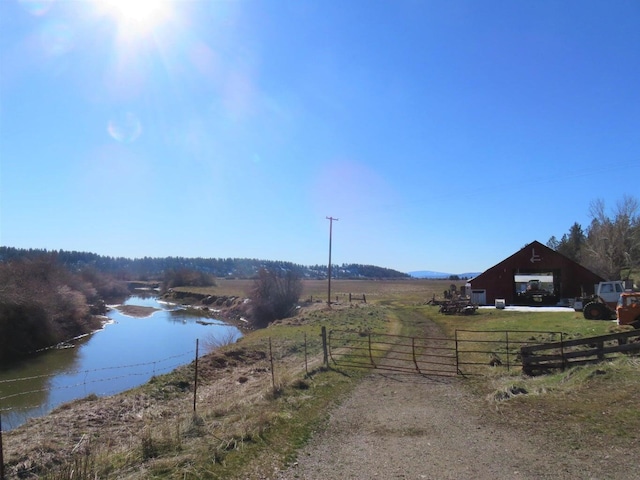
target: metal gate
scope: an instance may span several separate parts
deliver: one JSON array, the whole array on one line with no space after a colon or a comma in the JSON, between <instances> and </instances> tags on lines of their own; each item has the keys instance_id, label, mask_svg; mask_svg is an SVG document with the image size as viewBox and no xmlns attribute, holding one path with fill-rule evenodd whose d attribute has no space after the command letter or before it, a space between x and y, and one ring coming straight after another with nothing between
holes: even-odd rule
<instances>
[{"instance_id":1,"label":"metal gate","mask_svg":"<svg viewBox=\"0 0 640 480\"><path fill-rule=\"evenodd\" d=\"M458 374L455 340L444 338L412 337L407 336L373 333L367 333L343 330L330 330L327 338L328 354L331 361L335 366L369 368L392 371L427 375L454 376Z\"/></svg>"}]
</instances>

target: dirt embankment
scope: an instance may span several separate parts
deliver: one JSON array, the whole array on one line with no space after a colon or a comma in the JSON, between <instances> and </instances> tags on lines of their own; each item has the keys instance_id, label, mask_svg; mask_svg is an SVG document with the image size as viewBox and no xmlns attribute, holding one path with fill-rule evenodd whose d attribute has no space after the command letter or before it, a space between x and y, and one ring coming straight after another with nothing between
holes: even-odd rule
<instances>
[{"instance_id":1,"label":"dirt embankment","mask_svg":"<svg viewBox=\"0 0 640 480\"><path fill-rule=\"evenodd\" d=\"M161 295L161 300L199 310L202 314L225 322L244 330L249 330L250 326L247 320L248 312L248 299L239 296L225 295L213 295L201 294L193 292L184 292L171 290Z\"/></svg>"}]
</instances>

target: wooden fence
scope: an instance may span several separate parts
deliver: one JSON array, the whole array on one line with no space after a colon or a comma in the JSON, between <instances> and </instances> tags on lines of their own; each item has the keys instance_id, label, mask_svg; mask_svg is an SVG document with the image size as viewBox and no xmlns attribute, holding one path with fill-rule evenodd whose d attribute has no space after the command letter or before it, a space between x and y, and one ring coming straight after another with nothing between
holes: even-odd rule
<instances>
[{"instance_id":1,"label":"wooden fence","mask_svg":"<svg viewBox=\"0 0 640 480\"><path fill-rule=\"evenodd\" d=\"M522 346L520 350L522 362L523 372L529 375L541 374L556 369L564 369L577 366L597 363L615 358L621 354L640 353L640 329L626 332L593 337L533 345Z\"/></svg>"}]
</instances>

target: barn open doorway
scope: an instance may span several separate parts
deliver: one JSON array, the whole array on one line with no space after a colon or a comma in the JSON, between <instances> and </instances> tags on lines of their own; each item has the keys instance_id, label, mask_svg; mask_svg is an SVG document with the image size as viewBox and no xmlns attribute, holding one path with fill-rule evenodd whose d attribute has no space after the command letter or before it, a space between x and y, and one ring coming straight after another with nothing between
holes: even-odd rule
<instances>
[{"instance_id":1,"label":"barn open doorway","mask_svg":"<svg viewBox=\"0 0 640 480\"><path fill-rule=\"evenodd\" d=\"M560 291L560 270L542 271L525 271L519 270L514 273L513 280L515 305L556 305L559 301L561 292Z\"/></svg>"}]
</instances>

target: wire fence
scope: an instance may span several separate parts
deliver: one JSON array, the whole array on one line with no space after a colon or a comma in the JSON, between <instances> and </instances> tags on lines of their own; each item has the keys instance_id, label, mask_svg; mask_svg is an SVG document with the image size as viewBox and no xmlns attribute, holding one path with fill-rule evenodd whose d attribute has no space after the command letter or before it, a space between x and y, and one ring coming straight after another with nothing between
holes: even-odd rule
<instances>
[{"instance_id":1,"label":"wire fence","mask_svg":"<svg viewBox=\"0 0 640 480\"><path fill-rule=\"evenodd\" d=\"M185 359L188 355L193 355L194 350L184 353L149 362L98 368L94 369L76 370L64 372L64 376L75 376L84 375L84 380L77 383L24 391L13 393L8 395L0 396L0 411L9 411L10 409L1 406L8 399L36 393L47 392L83 387L89 385L118 380L130 377L144 377L155 376L158 372L163 373L184 364L185 362L172 363L167 365L165 362L179 358ZM0 393L4 385L36 380L49 379L60 377L60 373L47 374L0 380ZM92 379L88 379L89 375L93 373L144 367L148 367L152 365L152 369L137 372L133 372L122 375Z\"/></svg>"},{"instance_id":2,"label":"wire fence","mask_svg":"<svg viewBox=\"0 0 640 480\"><path fill-rule=\"evenodd\" d=\"M193 414L195 419L196 410L222 405L224 401L232 396L229 383L212 381L212 369L218 369L220 375L229 376L227 365L242 363L241 356L246 354L253 377L251 381L240 375L233 380L233 388L244 388L248 384L263 390L269 388L275 391L294 377L308 376L311 370L321 364L324 338L320 335L309 337L302 331L296 338L278 339L273 342L271 337L265 337L257 352L240 347L222 350L214 355L202 355L211 352L210 346L200 353L198 340L194 350L152 361L88 369L20 377L0 380L0 480L4 480L4 471L6 457L2 440L2 431L8 432L26 422L28 418L45 415L59 405L85 397L89 394L100 396L109 396L143 384L155 376L172 372L178 367L192 363L188 369L174 379L170 378L161 382L163 386L172 385L186 393L192 393ZM55 405L27 401L39 395L44 399L50 393L77 390ZM163 396L152 396L145 400L135 399L130 401L144 403L144 408L153 409L153 404L160 404ZM95 385L120 383L122 387L115 387L110 391L103 391L97 395ZM182 403L183 412L176 415L191 415L191 399L188 404ZM67 376L68 383L48 385L47 382L55 382L60 375ZM24 387L38 381L42 385L38 388ZM43 425L44 430L38 432L39 436L47 436L46 429L51 427ZM122 386L122 380L136 380ZM166 421L159 418L160 423Z\"/></svg>"},{"instance_id":3,"label":"wire fence","mask_svg":"<svg viewBox=\"0 0 640 480\"><path fill-rule=\"evenodd\" d=\"M166 374L178 367L189 363L201 357L212 349L207 347L205 352L198 351L198 341L196 341L196 349L186 351L182 353L151 361L102 367L91 369L79 369L13 378L0 379L0 414L4 414L5 430L16 428L8 418L8 414L15 413L29 416L29 410L38 410L38 415L63 403L80 398L84 395L93 394L100 396L111 395L140 385L157 375ZM292 355L303 354L304 360L304 370L308 375L309 369L308 359L312 348L315 354L321 349L321 339L308 339L306 333L302 333L297 339L279 339L274 343L270 337L265 339L264 349L267 353L267 361L273 371L274 363ZM60 395L55 399L29 403L29 397L43 399L37 394L49 394L77 389L76 393L68 395ZM100 390L94 387L105 383L108 387ZM126 379L134 379L127 383ZM38 384L37 389L32 386Z\"/></svg>"},{"instance_id":4,"label":"wire fence","mask_svg":"<svg viewBox=\"0 0 640 480\"><path fill-rule=\"evenodd\" d=\"M138 386L157 375L167 373L194 360L195 350L189 350L184 352L152 361L102 367L91 369L79 369L13 378L0 379L0 413L3 417L5 431L15 428L26 422L28 418L45 414L62 404L92 394L101 396L110 395Z\"/></svg>"},{"instance_id":5,"label":"wire fence","mask_svg":"<svg viewBox=\"0 0 640 480\"><path fill-rule=\"evenodd\" d=\"M518 351L524 345L557 339L558 332L490 332L457 330L454 338L421 338L381 335L374 338L370 333L346 331L327 332L323 326L319 335L314 334L309 337L302 331L293 338L277 338L265 337L257 350L241 347L220 350L213 355L200 355L198 341L195 349L152 361L64 372L66 383L57 381L60 373L36 375L0 380L0 469L4 468L3 461L2 428L16 429L15 423L25 422L30 410L35 410L31 416L42 416L53 409L52 404L43 404L42 399L52 393L77 390L55 406L93 394L97 396L111 395L141 385L155 376L168 373L180 366L193 362L193 369L183 371L178 377L168 379L158 391L158 395L145 399L131 399L132 402L148 402L143 406L136 406L136 412L162 402L166 386L182 391L178 415L196 415L196 409L219 408L227 401L233 402L233 394L246 401L252 391L261 399L268 387L275 391L323 365L382 369L409 370L424 374L483 374L490 368L501 367L506 369L523 366ZM242 365L245 370L230 374L229 366ZM162 414L156 420L161 424L167 422ZM109 387L98 393L97 384ZM449 368L445 372L440 371L444 362ZM218 381L225 377L233 377L226 382ZM37 388L30 387L34 382L39 383ZM117 416L112 421L125 421ZM47 436L43 430L39 435Z\"/></svg>"},{"instance_id":6,"label":"wire fence","mask_svg":"<svg viewBox=\"0 0 640 480\"><path fill-rule=\"evenodd\" d=\"M100 396L111 395L138 386L157 375L167 373L182 365L187 364L200 356L197 349L146 362L109 366L92 369L74 370L6 379L0 379L0 415L4 415L5 429L15 428L29 417L41 415L61 404L91 394ZM454 339L437 339L441 342L447 340L447 345L439 345L440 349L446 347L454 353L440 353L432 339L428 339L428 354L454 356L458 373L471 373L477 367L501 365L508 369L515 366L520 367L519 349L524 345L554 339L561 334L554 332L492 332L457 330ZM271 338L265 339L265 347L270 361L268 367L273 371L273 362L304 350L304 369L308 375L308 349L312 348L316 354L321 348L319 340L326 332L310 342L306 336L291 340L278 339L276 345L272 344ZM329 347L324 346L326 356L328 351L333 363L337 366L342 362L336 362L335 355L346 356L350 366L357 366L358 353L353 345L348 348L341 344L336 334L362 341L367 340L367 349L371 348L371 336L355 332L331 331L329 335ZM388 350L394 353L397 340L388 340L381 348L381 356ZM412 360L415 364L415 337L411 344ZM363 366L370 367L370 353L368 349L366 353L368 359ZM59 394L67 390L70 394ZM99 390L98 385L106 386ZM52 393L55 398L48 398ZM451 373L456 373L455 367Z\"/></svg>"}]
</instances>

